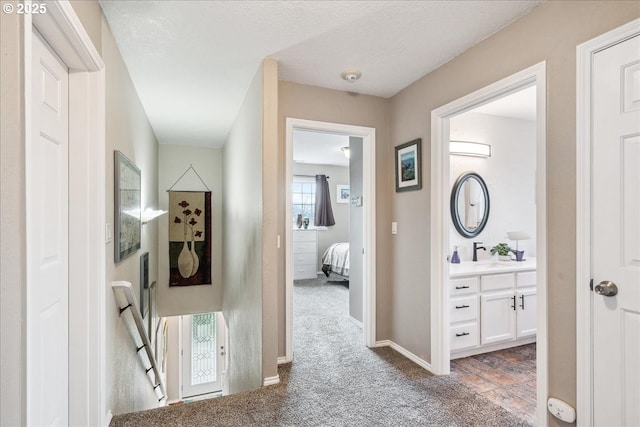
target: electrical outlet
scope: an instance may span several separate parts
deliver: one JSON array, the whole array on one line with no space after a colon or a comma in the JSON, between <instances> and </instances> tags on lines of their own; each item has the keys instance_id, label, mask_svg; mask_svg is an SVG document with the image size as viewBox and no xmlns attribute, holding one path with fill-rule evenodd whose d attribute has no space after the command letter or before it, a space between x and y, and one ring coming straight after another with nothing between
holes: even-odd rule
<instances>
[{"instance_id":1,"label":"electrical outlet","mask_svg":"<svg viewBox=\"0 0 640 427\"><path fill-rule=\"evenodd\" d=\"M547 403L548 411L555 417L565 422L569 423L573 423L576 419L576 413L574 408L565 402L559 399L555 398L549 398Z\"/></svg>"}]
</instances>

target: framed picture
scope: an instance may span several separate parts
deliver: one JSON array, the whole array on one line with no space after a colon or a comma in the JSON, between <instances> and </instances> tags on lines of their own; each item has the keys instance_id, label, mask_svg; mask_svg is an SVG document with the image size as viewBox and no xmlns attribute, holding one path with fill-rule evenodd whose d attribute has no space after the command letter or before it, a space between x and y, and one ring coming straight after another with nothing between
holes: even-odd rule
<instances>
[{"instance_id":1,"label":"framed picture","mask_svg":"<svg viewBox=\"0 0 640 427\"><path fill-rule=\"evenodd\" d=\"M140 257L140 307L141 315L143 319L147 313L147 311L149 304L149 253L145 251Z\"/></svg>"},{"instance_id":2,"label":"framed picture","mask_svg":"<svg viewBox=\"0 0 640 427\"><path fill-rule=\"evenodd\" d=\"M337 198L337 203L349 203L350 197L350 189L349 185L337 185L337 192L336 190Z\"/></svg>"},{"instance_id":3,"label":"framed picture","mask_svg":"<svg viewBox=\"0 0 640 427\"><path fill-rule=\"evenodd\" d=\"M141 224L141 173L135 164L119 151L115 150L115 172L114 170L115 182L114 188L115 196L115 215L114 219L115 225L115 262L118 263L134 253L140 248Z\"/></svg>"},{"instance_id":4,"label":"framed picture","mask_svg":"<svg viewBox=\"0 0 640 427\"><path fill-rule=\"evenodd\" d=\"M421 171L421 139L419 138L400 145L395 147L395 161L396 183L396 192L418 190L422 188Z\"/></svg>"}]
</instances>

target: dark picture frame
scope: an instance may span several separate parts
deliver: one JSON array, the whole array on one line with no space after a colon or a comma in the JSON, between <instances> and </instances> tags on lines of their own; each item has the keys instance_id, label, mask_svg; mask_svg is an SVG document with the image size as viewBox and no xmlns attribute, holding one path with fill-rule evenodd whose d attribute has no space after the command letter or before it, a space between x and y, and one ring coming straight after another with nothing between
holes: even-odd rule
<instances>
[{"instance_id":1,"label":"dark picture frame","mask_svg":"<svg viewBox=\"0 0 640 427\"><path fill-rule=\"evenodd\" d=\"M114 214L115 232L114 257L116 263L120 262L140 249L141 223L141 171L136 165L121 152L116 150L114 153L114 176L115 180L114 185L115 210Z\"/></svg>"},{"instance_id":2,"label":"dark picture frame","mask_svg":"<svg viewBox=\"0 0 640 427\"><path fill-rule=\"evenodd\" d=\"M421 164L421 137L395 147L395 172L396 192L400 192L418 190L422 189Z\"/></svg>"},{"instance_id":3,"label":"dark picture frame","mask_svg":"<svg viewBox=\"0 0 640 427\"><path fill-rule=\"evenodd\" d=\"M149 252L144 252L140 257L140 309L141 315L143 319L147 313L149 305Z\"/></svg>"}]
</instances>

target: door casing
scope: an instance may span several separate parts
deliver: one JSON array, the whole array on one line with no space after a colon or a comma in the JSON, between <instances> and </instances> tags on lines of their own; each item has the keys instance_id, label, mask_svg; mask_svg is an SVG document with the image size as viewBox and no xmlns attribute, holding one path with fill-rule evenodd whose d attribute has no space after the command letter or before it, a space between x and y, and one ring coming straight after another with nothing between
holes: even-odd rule
<instances>
[{"instance_id":1,"label":"door casing","mask_svg":"<svg viewBox=\"0 0 640 427\"><path fill-rule=\"evenodd\" d=\"M442 376L450 373L449 314L447 308L449 304L448 284L449 280L447 256L449 249L449 152L448 143L450 136L449 119L453 117L504 96L536 84L536 202L537 282L536 290L538 303L537 310L537 414L539 422L546 426L546 401L548 390L548 359L547 306L547 208L546 181L546 62L543 61L528 68L436 109L431 112L431 196L434 208L431 213L431 365L434 373Z\"/></svg>"},{"instance_id":2,"label":"door casing","mask_svg":"<svg viewBox=\"0 0 640 427\"><path fill-rule=\"evenodd\" d=\"M576 105L577 109L576 150L576 310L577 418L583 426L593 426L593 371L592 348L593 344L592 317L592 293L590 289L591 271L591 196L592 189L591 180L591 133L592 117L591 113L592 93L592 68L593 56L598 52L640 34L640 18L577 46L577 96Z\"/></svg>"},{"instance_id":3,"label":"door casing","mask_svg":"<svg viewBox=\"0 0 640 427\"><path fill-rule=\"evenodd\" d=\"M46 1L47 13L24 16L23 36L24 42L24 87L25 119L24 126L25 148L25 168L27 177L31 169L30 147L32 143L31 88L32 26L38 30L69 69L69 260L73 259L73 273L69 275L69 347L74 350L69 352L69 391L69 425L108 425L110 416L106 413L105 372L105 300L106 288L105 233L105 98L104 63L68 0ZM30 225L42 213L30 211L28 193L26 205L26 228L29 235ZM30 294L32 287L28 275L26 281L26 313L30 310ZM25 392L25 424L29 424L30 400ZM27 347L26 354L28 367L34 349ZM30 326L27 322L26 335L30 334ZM25 368L27 378L31 373Z\"/></svg>"}]
</instances>

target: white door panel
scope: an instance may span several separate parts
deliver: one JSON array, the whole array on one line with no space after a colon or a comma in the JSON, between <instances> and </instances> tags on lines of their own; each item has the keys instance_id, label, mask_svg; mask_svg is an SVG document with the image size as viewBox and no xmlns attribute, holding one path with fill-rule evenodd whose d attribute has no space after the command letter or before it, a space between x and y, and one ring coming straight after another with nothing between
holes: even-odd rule
<instances>
[{"instance_id":1,"label":"white door panel","mask_svg":"<svg viewBox=\"0 0 640 427\"><path fill-rule=\"evenodd\" d=\"M592 159L592 275L595 286L604 281L614 281L618 290L617 295L607 297L593 292L593 379L594 425L640 426L640 120L640 35L626 41L596 53L593 60L593 87L592 108L593 114Z\"/></svg>"},{"instance_id":2,"label":"white door panel","mask_svg":"<svg viewBox=\"0 0 640 427\"><path fill-rule=\"evenodd\" d=\"M32 137L28 148L27 187L28 234L27 349L27 413L29 425L68 425L68 70L34 30L32 68Z\"/></svg>"}]
</instances>

